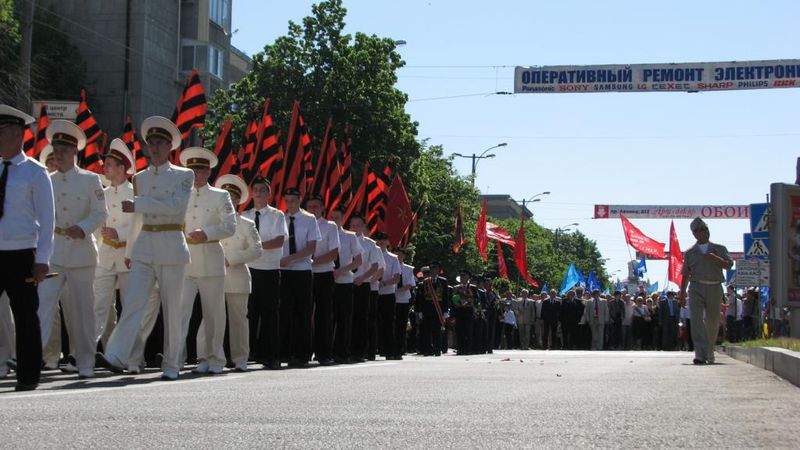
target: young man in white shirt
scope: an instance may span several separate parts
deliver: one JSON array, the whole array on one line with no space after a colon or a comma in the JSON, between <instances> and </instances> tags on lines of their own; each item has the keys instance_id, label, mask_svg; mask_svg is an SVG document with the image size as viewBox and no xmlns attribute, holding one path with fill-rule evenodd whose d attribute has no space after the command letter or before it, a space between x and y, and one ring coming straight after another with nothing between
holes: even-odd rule
<instances>
[{"instance_id":1,"label":"young man in white shirt","mask_svg":"<svg viewBox=\"0 0 800 450\"><path fill-rule=\"evenodd\" d=\"M398 281L395 296L395 307L394 338L396 350L396 355L401 357L405 354L406 344L406 333L409 316L410 302L412 295L411 291L416 285L416 278L414 274L413 266L406 264L407 250L404 248L396 248L394 251L400 264L401 274L400 280Z\"/></svg>"},{"instance_id":2,"label":"young man in white shirt","mask_svg":"<svg viewBox=\"0 0 800 450\"><path fill-rule=\"evenodd\" d=\"M354 288L354 271L359 269L362 265L362 255L363 251L358 237L354 232L343 230L343 220L346 213L344 207L337 207L331 213L331 218L337 224L340 244L334 275L335 280L333 310L333 325L335 332L333 343L333 358L336 363L349 363L356 362L351 352L352 325Z\"/></svg>"},{"instance_id":3,"label":"young man in white shirt","mask_svg":"<svg viewBox=\"0 0 800 450\"><path fill-rule=\"evenodd\" d=\"M365 235L365 217L359 213L352 213L349 222L350 230L356 234L363 251L362 256L362 262L355 273L353 282L354 288L352 323L351 354L354 359L360 362L370 359L374 360L375 346L374 327L370 327L370 311L377 302L377 285L373 296L372 280L381 275L384 264L382 253L373 240Z\"/></svg>"},{"instance_id":4,"label":"young man in white shirt","mask_svg":"<svg viewBox=\"0 0 800 450\"><path fill-rule=\"evenodd\" d=\"M276 370L281 369L280 356L280 262L283 251L283 245L288 233L284 213L268 204L270 196L270 182L262 177L258 177L251 183L254 207L244 212L241 216L254 221L259 234L263 251L261 257L249 263L248 267L251 275L252 287L248 302L249 337L251 358L264 365L267 369Z\"/></svg>"},{"instance_id":5,"label":"young man in white shirt","mask_svg":"<svg viewBox=\"0 0 800 450\"><path fill-rule=\"evenodd\" d=\"M289 368L306 368L311 357L312 345L313 276L312 269L312 256L321 237L317 220L313 215L301 209L301 191L292 187L284 190L283 195L287 210L285 217L288 233L283 246L283 256L280 261L281 273L281 308L282 354L289 358Z\"/></svg>"},{"instance_id":6,"label":"young man in white shirt","mask_svg":"<svg viewBox=\"0 0 800 450\"><path fill-rule=\"evenodd\" d=\"M398 351L395 339L394 330L396 293L397 285L401 278L401 265L396 255L388 251L389 241L389 235L383 232L377 232L375 236L376 242L383 254L386 267L379 282L378 315L379 352L389 360L397 360L402 359Z\"/></svg>"},{"instance_id":7,"label":"young man in white shirt","mask_svg":"<svg viewBox=\"0 0 800 450\"><path fill-rule=\"evenodd\" d=\"M16 375L17 379L16 391L26 391L36 389L40 379L42 356L42 347L39 318L37 314L39 300L36 283L43 281L49 270L49 263L53 248L54 208L52 184L45 168L25 155L22 151L24 128L34 121L33 117L7 105L0 105L0 208L0 293L7 292L15 321L17 348Z\"/></svg>"},{"instance_id":8,"label":"young man in white shirt","mask_svg":"<svg viewBox=\"0 0 800 450\"><path fill-rule=\"evenodd\" d=\"M325 366L334 364L332 352L333 340L333 307L335 262L338 258L340 244L338 227L335 223L324 218L324 198L318 194L311 194L306 202L307 210L316 218L321 237L314 251L312 267L313 277L314 318L313 347L315 358L321 365Z\"/></svg>"}]
</instances>

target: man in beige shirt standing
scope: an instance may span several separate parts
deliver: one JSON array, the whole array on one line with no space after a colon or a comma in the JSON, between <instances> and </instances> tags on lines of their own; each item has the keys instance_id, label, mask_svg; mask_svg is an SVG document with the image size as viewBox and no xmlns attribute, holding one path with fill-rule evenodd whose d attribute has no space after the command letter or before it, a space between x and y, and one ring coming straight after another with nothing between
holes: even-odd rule
<instances>
[{"instance_id":1,"label":"man in beige shirt standing","mask_svg":"<svg viewBox=\"0 0 800 450\"><path fill-rule=\"evenodd\" d=\"M699 217L692 221L690 227L697 242L684 253L683 277L680 290L679 298L681 306L685 304L687 296L687 284L689 288L691 322L691 334L695 350L694 364L714 363L714 356L713 347L717 334L719 324L721 301L723 293L721 284L726 280L721 269L731 269L733 262L725 246L709 242L709 231L705 222Z\"/></svg>"}]
</instances>

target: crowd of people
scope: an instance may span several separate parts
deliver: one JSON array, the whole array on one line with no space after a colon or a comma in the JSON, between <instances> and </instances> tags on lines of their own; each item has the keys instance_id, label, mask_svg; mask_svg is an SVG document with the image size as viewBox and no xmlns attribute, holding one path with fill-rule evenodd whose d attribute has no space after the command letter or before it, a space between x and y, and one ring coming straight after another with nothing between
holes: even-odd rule
<instances>
[{"instance_id":1,"label":"crowd of people","mask_svg":"<svg viewBox=\"0 0 800 450\"><path fill-rule=\"evenodd\" d=\"M312 360L321 365L364 363L380 356L394 361L411 352L434 357L453 349L460 355L492 353L494 349L688 349L700 338L695 364L714 360L703 328L711 325L691 326L693 314L706 317L720 299L715 290L721 287L719 268L730 267L726 249L707 243L708 230L703 221L691 223L699 244L687 251L686 280L694 276L689 291L689 303L702 302L698 309L688 306L685 283L679 293L651 296L618 292L607 296L577 288L560 297L554 290L531 296L528 291L497 293L490 278L462 270L454 282L445 279L440 263L432 260L418 271L406 262L407 250L391 247L387 233L369 233L363 216L337 207L326 218L324 197L289 186L282 189L285 211L270 206L271 182L259 177L249 185L236 175L224 175L209 185L209 175L218 162L215 153L199 146L180 150L180 165L169 162L170 154L181 146L181 133L172 121L155 115L141 125L150 165L134 175L135 159L122 140L113 140L104 159L105 178L76 166L76 154L87 144L84 132L72 122L54 119L46 130L52 149L43 152L40 163L22 153L23 130L34 118L9 106L0 105L0 293L0 362L0 378L16 370L17 390L33 390L40 384L41 370L59 370L85 378L95 377L95 368L137 374L149 367L159 367L164 380L176 380L185 367L197 374L219 374L226 370L306 368ZM757 298L747 298L728 327L735 337L753 334L753 320L737 326L739 316L749 317ZM252 209L236 212L252 200Z\"/></svg>"}]
</instances>

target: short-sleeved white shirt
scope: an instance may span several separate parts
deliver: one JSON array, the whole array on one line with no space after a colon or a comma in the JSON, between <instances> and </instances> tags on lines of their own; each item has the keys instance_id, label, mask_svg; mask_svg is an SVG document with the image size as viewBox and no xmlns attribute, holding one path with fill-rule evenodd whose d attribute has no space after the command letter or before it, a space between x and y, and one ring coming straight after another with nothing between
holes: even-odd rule
<instances>
[{"instance_id":1,"label":"short-sleeved white shirt","mask_svg":"<svg viewBox=\"0 0 800 450\"><path fill-rule=\"evenodd\" d=\"M283 212L268 205L259 210L259 233L262 243L272 240L280 236L284 236L284 244L288 239L288 230ZM282 247L272 249L264 249L260 258L247 264L249 268L261 270L278 270L280 267L280 262L283 252ZM242 216L255 222L255 214L256 210L253 208L242 213Z\"/></svg>"}]
</instances>

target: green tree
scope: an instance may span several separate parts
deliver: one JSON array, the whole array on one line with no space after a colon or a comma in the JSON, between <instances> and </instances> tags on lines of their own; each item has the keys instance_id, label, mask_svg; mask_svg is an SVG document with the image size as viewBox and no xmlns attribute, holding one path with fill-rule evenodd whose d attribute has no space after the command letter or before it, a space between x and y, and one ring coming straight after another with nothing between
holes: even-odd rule
<instances>
[{"instance_id":1,"label":"green tree","mask_svg":"<svg viewBox=\"0 0 800 450\"><path fill-rule=\"evenodd\" d=\"M18 75L16 64L19 58L20 31L19 21L15 13L15 4L14 0L0 0L0 102L5 103L12 103L17 99L16 90L18 83Z\"/></svg>"},{"instance_id":2,"label":"green tree","mask_svg":"<svg viewBox=\"0 0 800 450\"><path fill-rule=\"evenodd\" d=\"M253 70L230 89L217 92L210 104L204 138L208 140L216 134L218 125L227 117L231 117L234 123L233 136L238 140L242 135L247 122L259 114L265 97L270 99L270 110L276 123L287 132L293 101L299 99L302 113L312 135L322 139L328 119L333 119L339 139L346 124L350 126L349 135L353 143L354 176L358 177L361 164L368 160L396 159L402 173L419 154L420 146L416 139L417 125L404 110L408 96L396 88L397 70L404 65L393 39L358 33L354 36L344 33L346 11L340 0L322 1L312 7L312 15L303 19L301 24L289 22L288 33L265 47L264 51L253 56Z\"/></svg>"}]
</instances>

